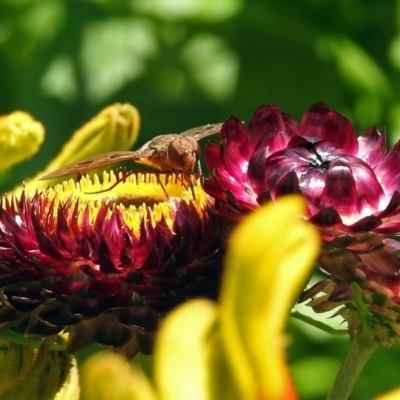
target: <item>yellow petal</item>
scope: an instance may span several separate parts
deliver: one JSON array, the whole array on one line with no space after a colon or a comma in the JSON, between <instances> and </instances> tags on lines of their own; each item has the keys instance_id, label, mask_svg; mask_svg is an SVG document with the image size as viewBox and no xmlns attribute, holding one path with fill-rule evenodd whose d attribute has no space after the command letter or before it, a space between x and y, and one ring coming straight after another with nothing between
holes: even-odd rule
<instances>
[{"instance_id":1,"label":"yellow petal","mask_svg":"<svg viewBox=\"0 0 400 400\"><path fill-rule=\"evenodd\" d=\"M83 366L81 372L81 400L156 400L157 398L150 383L145 375L137 369L131 366L127 360L119 355L112 353L102 352L96 354L89 358Z\"/></svg>"},{"instance_id":2,"label":"yellow petal","mask_svg":"<svg viewBox=\"0 0 400 400\"><path fill-rule=\"evenodd\" d=\"M400 399L400 388L396 389L374 399L377 400L396 400Z\"/></svg>"},{"instance_id":3,"label":"yellow petal","mask_svg":"<svg viewBox=\"0 0 400 400\"><path fill-rule=\"evenodd\" d=\"M298 196L287 196L273 203L269 203L251 214L239 225L230 238L226 261L226 267L221 296L221 329L228 356L235 378L241 387L243 399L267 398L272 399L286 399L291 389L288 384L284 353L285 345L283 331L290 309L311 272L319 247L319 237L315 228L305 223L301 217L305 209L305 201Z\"/></svg>"},{"instance_id":4,"label":"yellow petal","mask_svg":"<svg viewBox=\"0 0 400 400\"><path fill-rule=\"evenodd\" d=\"M181 306L169 315L163 323L157 337L155 352L155 364L154 371L156 384L162 400L204 400L209 399L209 388L210 374L214 373L209 367L209 361L211 346L210 337L216 321L217 313L217 306L208 300L195 300Z\"/></svg>"}]
</instances>

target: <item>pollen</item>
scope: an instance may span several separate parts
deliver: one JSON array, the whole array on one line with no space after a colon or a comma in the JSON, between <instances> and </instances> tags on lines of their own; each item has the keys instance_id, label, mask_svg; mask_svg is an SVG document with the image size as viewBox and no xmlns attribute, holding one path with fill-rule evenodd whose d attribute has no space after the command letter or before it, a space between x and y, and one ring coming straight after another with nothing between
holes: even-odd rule
<instances>
[{"instance_id":1,"label":"pollen","mask_svg":"<svg viewBox=\"0 0 400 400\"><path fill-rule=\"evenodd\" d=\"M89 214L89 221L93 222L102 207L107 206L106 218L110 218L114 210L118 211L129 228L138 233L143 219L150 221L153 226L163 218L168 226L172 227L178 204L183 201L194 206L201 217L210 200L197 180L193 180L191 187L186 187L180 174L149 172L136 172L127 176L120 172L116 175L113 171L103 173L102 178L95 174L92 178L87 175L83 177L77 183L72 178L42 192L41 195L48 207L52 209L55 218L59 205L71 215L75 214L78 219L78 223L82 222L84 213Z\"/></svg>"}]
</instances>

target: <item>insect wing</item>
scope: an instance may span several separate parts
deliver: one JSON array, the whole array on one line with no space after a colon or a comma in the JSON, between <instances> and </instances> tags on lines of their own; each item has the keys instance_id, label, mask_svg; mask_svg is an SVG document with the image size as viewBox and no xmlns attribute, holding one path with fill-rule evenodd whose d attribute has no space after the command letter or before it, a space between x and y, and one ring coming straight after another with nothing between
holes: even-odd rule
<instances>
[{"instance_id":1,"label":"insect wing","mask_svg":"<svg viewBox=\"0 0 400 400\"><path fill-rule=\"evenodd\" d=\"M215 134L219 133L223 124L224 123L219 123L217 124L209 124L194 128L192 128L188 130L181 133L181 136L186 137L186 136L190 136L197 140L199 140L205 137Z\"/></svg>"},{"instance_id":2,"label":"insect wing","mask_svg":"<svg viewBox=\"0 0 400 400\"><path fill-rule=\"evenodd\" d=\"M96 155L90 158L85 159L76 163L70 164L57 170L45 175L39 179L43 180L57 178L73 174L77 174L101 167L111 165L123 161L132 160L149 157L154 153L151 150L147 151L140 150L138 151L118 151L112 152Z\"/></svg>"}]
</instances>

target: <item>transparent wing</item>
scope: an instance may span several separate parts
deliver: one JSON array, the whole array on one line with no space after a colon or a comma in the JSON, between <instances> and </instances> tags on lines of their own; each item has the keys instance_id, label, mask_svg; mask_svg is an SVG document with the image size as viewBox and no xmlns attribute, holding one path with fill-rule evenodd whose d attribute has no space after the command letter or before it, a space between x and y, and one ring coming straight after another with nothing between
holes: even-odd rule
<instances>
[{"instance_id":1,"label":"transparent wing","mask_svg":"<svg viewBox=\"0 0 400 400\"><path fill-rule=\"evenodd\" d=\"M223 123L219 123L217 124L209 124L194 128L192 128L188 130L181 133L181 136L190 136L198 140L211 135L219 133L221 129Z\"/></svg>"},{"instance_id":2,"label":"transparent wing","mask_svg":"<svg viewBox=\"0 0 400 400\"><path fill-rule=\"evenodd\" d=\"M118 151L112 152L96 155L90 158L85 159L76 163L71 164L67 165L40 178L40 180L44 180L62 177L68 175L81 173L90 170L105 166L111 165L119 162L149 157L155 152L148 149L148 151L141 150L139 151Z\"/></svg>"}]
</instances>

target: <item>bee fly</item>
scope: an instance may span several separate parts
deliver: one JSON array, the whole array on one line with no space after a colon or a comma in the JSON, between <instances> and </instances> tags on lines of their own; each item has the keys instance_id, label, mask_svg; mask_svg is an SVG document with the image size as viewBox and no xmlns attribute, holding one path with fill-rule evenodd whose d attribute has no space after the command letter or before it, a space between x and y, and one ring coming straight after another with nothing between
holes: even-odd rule
<instances>
[{"instance_id":1,"label":"bee fly","mask_svg":"<svg viewBox=\"0 0 400 400\"><path fill-rule=\"evenodd\" d=\"M63 167L40 178L42 180L57 178L73 174L78 174L101 167L128 160L147 165L165 172L181 172L184 185L190 186L193 192L191 177L193 171L196 163L200 166L200 160L201 149L198 141L201 139L219 132L223 123L218 124L210 124L190 129L179 134L167 134L157 136L135 151L118 151L101 154L83 160Z\"/></svg>"}]
</instances>

